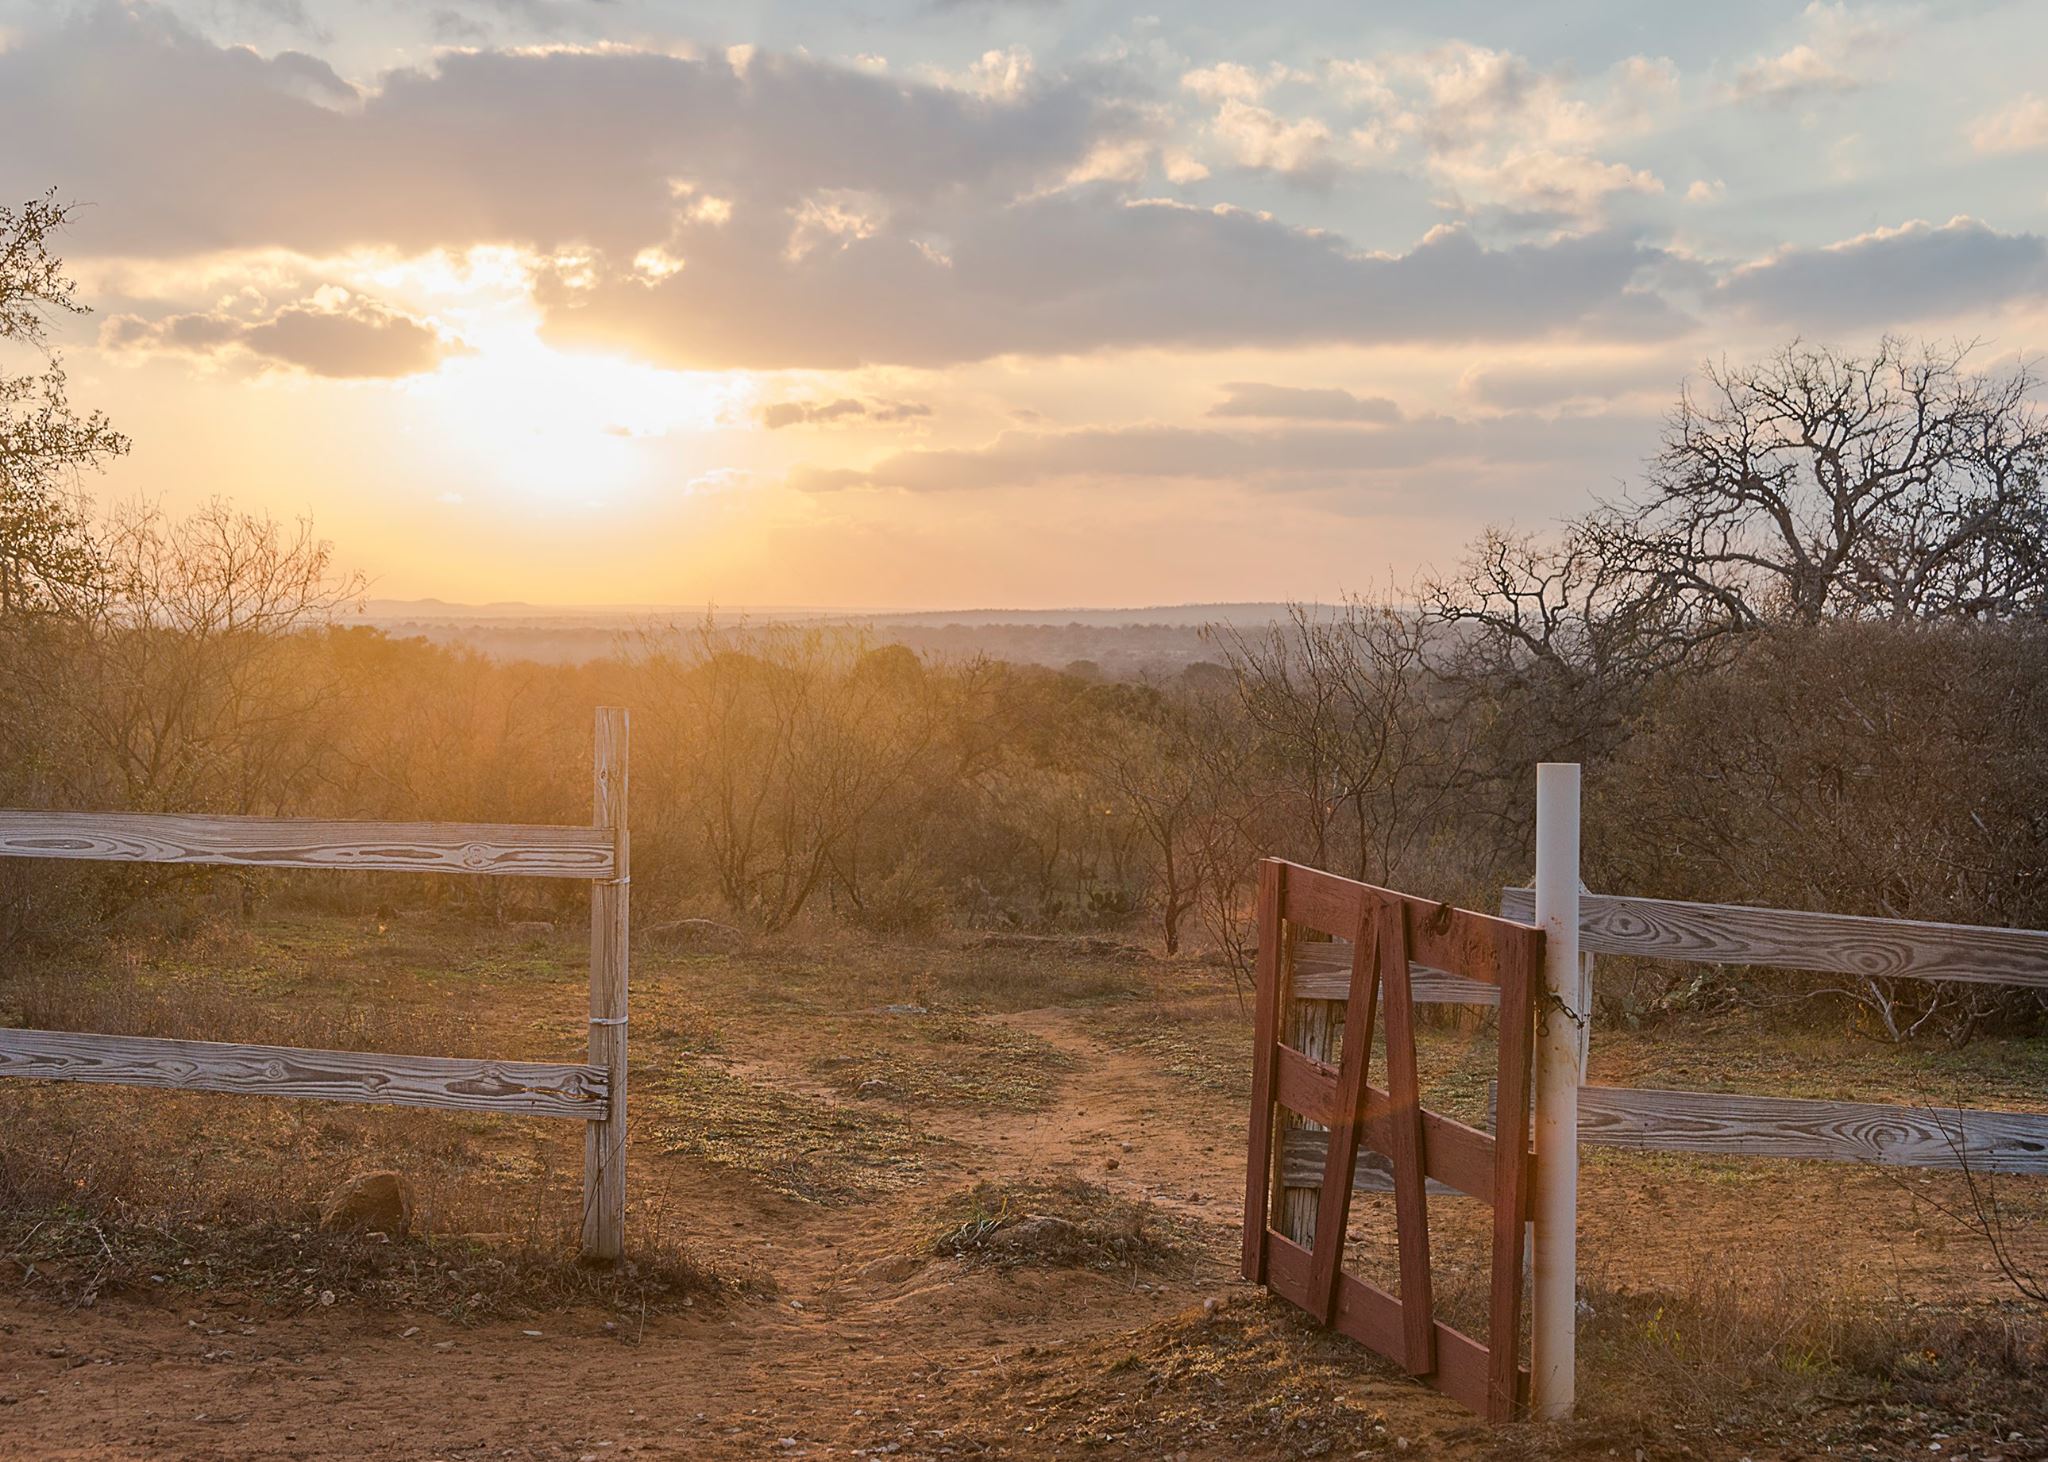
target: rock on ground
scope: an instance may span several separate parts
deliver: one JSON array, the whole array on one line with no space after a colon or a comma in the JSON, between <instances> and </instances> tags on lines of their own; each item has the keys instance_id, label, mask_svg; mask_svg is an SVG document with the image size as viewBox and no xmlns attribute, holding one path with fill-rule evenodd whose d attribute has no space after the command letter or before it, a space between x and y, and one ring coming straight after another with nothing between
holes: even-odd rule
<instances>
[{"instance_id":1,"label":"rock on ground","mask_svg":"<svg viewBox=\"0 0 2048 1462\"><path fill-rule=\"evenodd\" d=\"M409 1181L397 1171L379 1170L354 1176L335 1189L323 1207L320 1224L322 1231L376 1231L400 1236L409 1230L414 1210L414 1192Z\"/></svg>"}]
</instances>

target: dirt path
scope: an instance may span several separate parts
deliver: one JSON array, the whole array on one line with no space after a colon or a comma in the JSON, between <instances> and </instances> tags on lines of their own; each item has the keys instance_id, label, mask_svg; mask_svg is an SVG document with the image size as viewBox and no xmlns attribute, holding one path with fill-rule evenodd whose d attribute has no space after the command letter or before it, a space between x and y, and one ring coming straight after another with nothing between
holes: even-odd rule
<instances>
[{"instance_id":1,"label":"dirt path","mask_svg":"<svg viewBox=\"0 0 2048 1462\"><path fill-rule=\"evenodd\" d=\"M1052 1047L1065 1060L1050 1102L1035 1111L937 1105L916 1112L934 1142L912 1182L839 1207L780 1198L739 1173L667 1154L651 1131L634 1135L644 1182L666 1182L707 1254L772 1280L774 1291L639 1321L590 1311L476 1326L343 1305L284 1317L249 1298L214 1292L201 1304L127 1296L68 1311L17 1287L0 1294L0 1457L329 1459L703 1457L1258 1457L1468 1454L1491 1445L1461 1411L1244 1286L1235 1275L1243 1138L1240 1105L1165 1070L1151 1054L1102 1038L1086 1011L1045 1008L981 1018ZM1737 1243L1877 1256L1955 1289L1985 1283L1980 1259L1921 1239L1898 1188L1863 1174L1818 1182L1813 1172L1708 1178L1588 1167L1587 1254L1634 1250L1684 1212L1686 1232L1724 1235L1716 1261L1730 1266ZM1150 1271L978 1264L929 1252L939 1202L976 1184L1075 1177L1150 1206L1182 1236L1174 1264ZM784 1091L829 1098L813 1069L751 1063L731 1069ZM1721 1456L1674 1435L1637 1456ZM1386 1259L1384 1235L1369 1235L1359 1257ZM1448 1203L1438 1216L1452 1240L1463 1221ZM1855 1226L1829 1218L1846 1201L1860 1214ZM1445 1244L1444 1271L1457 1269L1456 1244Z\"/></svg>"},{"instance_id":2,"label":"dirt path","mask_svg":"<svg viewBox=\"0 0 2048 1462\"><path fill-rule=\"evenodd\" d=\"M0 1451L13 1457L527 1458L990 1455L983 1395L1015 1357L1122 1335L1205 1304L1247 1299L1233 1271L1239 1133L1146 1059L1098 1040L1068 1010L1044 1009L998 1018L1049 1043L1073 1060L1052 1106L1031 1113L941 1111L928 1124L949 1141L915 1190L840 1209L761 1199L727 1180L700 1183L691 1196L717 1245L773 1276L776 1294L624 1328L591 1313L464 1329L421 1317L340 1310L269 1319L254 1305L196 1308L109 1299L93 1310L65 1311L12 1297L0 1302ZM984 1178L1080 1176L1180 1218L1194 1237L1186 1267L1141 1278L1070 1269L999 1269L906 1254L902 1237L937 1190ZM1053 1455L1034 1443L1024 1424L995 1445L1014 1455ZM1437 1411L1441 1404L1384 1381L1399 1403Z\"/></svg>"}]
</instances>

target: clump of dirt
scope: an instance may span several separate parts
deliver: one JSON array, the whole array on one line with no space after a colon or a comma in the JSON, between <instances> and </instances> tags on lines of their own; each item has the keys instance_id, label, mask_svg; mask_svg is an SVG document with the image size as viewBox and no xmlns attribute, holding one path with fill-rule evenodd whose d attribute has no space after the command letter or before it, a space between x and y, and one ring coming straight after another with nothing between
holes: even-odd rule
<instances>
[{"instance_id":1,"label":"clump of dirt","mask_svg":"<svg viewBox=\"0 0 2048 1462\"><path fill-rule=\"evenodd\" d=\"M322 1207L320 1229L331 1232L361 1230L403 1236L411 1230L417 1200L411 1182L395 1170L380 1170L352 1176L337 1187Z\"/></svg>"},{"instance_id":2,"label":"clump of dirt","mask_svg":"<svg viewBox=\"0 0 2048 1462\"><path fill-rule=\"evenodd\" d=\"M1455 1421L1445 1430L1445 1410L1420 1389L1365 1399L1358 1393L1376 1377L1391 1376L1391 1366L1319 1328L1284 1303L1262 1298L1226 1306L1195 1308L1136 1331L1069 1344L1024 1347L998 1372L994 1387L953 1439L966 1454L974 1441L994 1448L1026 1430L1046 1456L1084 1455L1091 1449L1115 1449L1118 1455L1232 1457L1350 1457L1404 1452L1419 1441L1480 1443L1485 1428Z\"/></svg>"},{"instance_id":3,"label":"clump of dirt","mask_svg":"<svg viewBox=\"0 0 2048 1462\"><path fill-rule=\"evenodd\" d=\"M700 1160L742 1175L780 1195L822 1205L849 1203L914 1184L922 1174L926 1156L941 1140L876 1103L844 1103L753 1081L702 1059L683 1059L642 1087L635 1098L659 1114L657 1133L663 1151Z\"/></svg>"},{"instance_id":4,"label":"clump of dirt","mask_svg":"<svg viewBox=\"0 0 2048 1462\"><path fill-rule=\"evenodd\" d=\"M1005 1267L1030 1266L1126 1271L1165 1269L1185 1252L1187 1235L1148 1203L1131 1200L1079 1179L982 1184L944 1201L929 1252Z\"/></svg>"}]
</instances>

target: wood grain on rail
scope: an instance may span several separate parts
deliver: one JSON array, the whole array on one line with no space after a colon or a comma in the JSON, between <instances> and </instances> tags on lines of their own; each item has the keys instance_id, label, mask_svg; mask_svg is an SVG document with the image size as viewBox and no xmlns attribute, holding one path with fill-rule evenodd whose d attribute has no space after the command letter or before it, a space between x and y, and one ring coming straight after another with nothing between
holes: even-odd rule
<instances>
[{"instance_id":1,"label":"wood grain on rail","mask_svg":"<svg viewBox=\"0 0 2048 1462\"><path fill-rule=\"evenodd\" d=\"M1319 941L1296 940L1292 950L1294 991L1298 998L1342 1000L1348 997L1353 953L1349 940ZM1423 1003L1497 1005L1500 997L1497 986L1466 979L1443 970L1411 962L1410 973L1414 1002Z\"/></svg>"},{"instance_id":2,"label":"wood grain on rail","mask_svg":"<svg viewBox=\"0 0 2048 1462\"><path fill-rule=\"evenodd\" d=\"M532 825L389 822L188 815L0 810L0 856L315 869L360 869L599 879L614 877L614 838L609 829Z\"/></svg>"},{"instance_id":3,"label":"wood grain on rail","mask_svg":"<svg viewBox=\"0 0 2048 1462\"><path fill-rule=\"evenodd\" d=\"M1964 925L1592 894L1580 895L1581 947L1585 951L1697 962L1758 965L1860 976L1960 981L2048 989L2048 931ZM1512 919L1533 919L1533 892L1527 888L1504 889L1501 910Z\"/></svg>"},{"instance_id":4,"label":"wood grain on rail","mask_svg":"<svg viewBox=\"0 0 2048 1462\"><path fill-rule=\"evenodd\" d=\"M1295 1188L1319 1187L1327 1158L1328 1136L1326 1132L1298 1128L1287 1133L1281 1146L1281 1167L1284 1185ZM1353 1186L1355 1191L1379 1193L1392 1191L1392 1166L1389 1156L1362 1145L1358 1152ZM1473 1195L1452 1183L1431 1176L1426 1189L1435 1196L1490 1197L1485 1193Z\"/></svg>"},{"instance_id":5,"label":"wood grain on rail","mask_svg":"<svg viewBox=\"0 0 2048 1462\"><path fill-rule=\"evenodd\" d=\"M1541 934L1520 923L1369 885L1292 863L1286 864L1288 883L1287 920L1297 931L1304 928L1346 939L1356 930L1364 899L1395 898L1408 908L1411 961L1436 970L1456 971L1464 979L1498 985L1500 970Z\"/></svg>"},{"instance_id":6,"label":"wood grain on rail","mask_svg":"<svg viewBox=\"0 0 2048 1462\"><path fill-rule=\"evenodd\" d=\"M2048 1114L1912 1107L1701 1092L1587 1086L1580 1089L1578 1105L1580 1145L1732 1156L1764 1156L1935 1168L1967 1168L1978 1173L2048 1173Z\"/></svg>"},{"instance_id":7,"label":"wood grain on rail","mask_svg":"<svg viewBox=\"0 0 2048 1462\"><path fill-rule=\"evenodd\" d=\"M513 1114L597 1119L608 1110L606 1071L593 1066L319 1050L85 1033L0 1029L0 1076Z\"/></svg>"}]
</instances>

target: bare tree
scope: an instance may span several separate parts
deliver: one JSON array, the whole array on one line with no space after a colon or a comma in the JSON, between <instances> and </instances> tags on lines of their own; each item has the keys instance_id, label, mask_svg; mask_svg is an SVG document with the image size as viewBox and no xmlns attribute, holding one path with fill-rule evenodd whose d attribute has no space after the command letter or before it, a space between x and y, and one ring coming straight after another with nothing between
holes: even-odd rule
<instances>
[{"instance_id":1,"label":"bare tree","mask_svg":"<svg viewBox=\"0 0 2048 1462\"><path fill-rule=\"evenodd\" d=\"M1202 865L1193 843L1206 789L1196 730L1189 708L1145 688L1113 687L1128 704L1087 728L1088 751L1114 807L1134 821L1149 855L1152 876L1151 903L1157 914L1164 953L1170 956L1180 952L1183 921L1195 910L1201 889Z\"/></svg>"},{"instance_id":2,"label":"bare tree","mask_svg":"<svg viewBox=\"0 0 2048 1462\"><path fill-rule=\"evenodd\" d=\"M54 608L92 584L98 563L84 514L68 495L77 475L127 451L129 442L97 411L81 414L69 404L62 361L47 343L53 318L88 312L49 246L73 211L51 193L17 208L0 205L0 343L24 347L41 356L41 369L17 376L0 369L0 622L27 612Z\"/></svg>"},{"instance_id":3,"label":"bare tree","mask_svg":"<svg viewBox=\"0 0 2048 1462\"><path fill-rule=\"evenodd\" d=\"M1593 516L1588 529L1603 558L1639 580L1643 597L1677 596L1708 626L1742 629L1773 620L1812 624L1827 618L1995 618L2037 611L2048 601L2048 482L2048 417L2032 399L2036 381L2025 366L2000 376L1966 371L1967 347L1911 346L1888 337L1867 357L1794 343L1757 365L1740 368L1710 362L1675 407L1643 491Z\"/></svg>"},{"instance_id":4,"label":"bare tree","mask_svg":"<svg viewBox=\"0 0 2048 1462\"><path fill-rule=\"evenodd\" d=\"M1434 810L1460 786L1468 771L1471 742L1466 720L1447 714L1441 670L1448 648L1440 621L1384 597L1350 597L1334 608L1292 605L1288 621L1256 637L1221 629L1213 636L1237 680L1241 705L1274 774L1289 790L1288 805L1308 831L1305 855L1320 867L1344 866L1354 877L1375 881L1397 876L1432 829Z\"/></svg>"},{"instance_id":5,"label":"bare tree","mask_svg":"<svg viewBox=\"0 0 2048 1462\"><path fill-rule=\"evenodd\" d=\"M668 756L644 759L646 783L665 806L654 835L672 836L665 822L678 818L705 857L727 905L771 932L788 926L836 870L857 905L860 894L857 840L921 766L940 728L940 707L914 661L863 658L868 646L857 637L810 629L726 629L707 619L691 636L686 654L677 655L652 642L641 668L649 685L647 713Z\"/></svg>"},{"instance_id":6,"label":"bare tree","mask_svg":"<svg viewBox=\"0 0 2048 1462\"><path fill-rule=\"evenodd\" d=\"M1731 636L1771 623L1815 624L1833 618L1992 620L2048 610L2048 414L2033 400L2038 381L2025 366L1999 376L1965 371L1968 350L1886 340L1867 358L1794 343L1759 364L1738 368L1710 362L1681 395L1641 488L1576 519L1554 545L1494 528L1483 535L1458 573L1429 585L1423 599L1440 617L1472 627L1469 647L1493 658L1489 670L1538 668L1564 684L1620 686L1713 656Z\"/></svg>"},{"instance_id":7,"label":"bare tree","mask_svg":"<svg viewBox=\"0 0 2048 1462\"><path fill-rule=\"evenodd\" d=\"M97 747L96 763L113 785L72 793L140 809L196 809L250 813L283 811L311 786L318 775L319 719L335 693L336 679L300 640L299 632L321 624L363 589L361 576L334 572L331 548L304 521L291 527L214 502L179 520L145 506L114 515L103 535L102 587L72 642L35 662L46 705L62 707L66 724Z\"/></svg>"}]
</instances>

